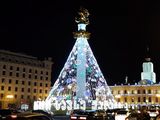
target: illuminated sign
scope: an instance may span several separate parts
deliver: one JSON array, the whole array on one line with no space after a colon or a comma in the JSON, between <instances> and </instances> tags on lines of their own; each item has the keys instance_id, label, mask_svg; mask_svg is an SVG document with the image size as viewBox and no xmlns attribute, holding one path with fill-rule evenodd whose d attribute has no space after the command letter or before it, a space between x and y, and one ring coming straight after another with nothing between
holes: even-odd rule
<instances>
[{"instance_id":1,"label":"illuminated sign","mask_svg":"<svg viewBox=\"0 0 160 120\"><path fill-rule=\"evenodd\" d=\"M46 109L50 110L51 108L48 107L52 104L53 107L57 110L65 110L80 109L86 110L87 105L89 104L92 110L102 109L106 110L109 109L113 109L113 106L114 102L112 101L103 101L91 100L86 102L85 100L81 99L79 100L60 100L62 101L55 100L51 101L53 102L49 101L38 101L34 102L34 110L39 109Z\"/></svg>"}]
</instances>

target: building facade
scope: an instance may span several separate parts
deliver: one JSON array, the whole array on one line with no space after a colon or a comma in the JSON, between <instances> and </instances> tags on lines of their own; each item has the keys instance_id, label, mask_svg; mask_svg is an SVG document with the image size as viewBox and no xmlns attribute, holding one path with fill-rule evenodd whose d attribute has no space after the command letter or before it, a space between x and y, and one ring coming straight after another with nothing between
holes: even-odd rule
<instances>
[{"instance_id":1,"label":"building facade","mask_svg":"<svg viewBox=\"0 0 160 120\"><path fill-rule=\"evenodd\" d=\"M51 79L52 65L53 63L50 57L44 60L38 60L38 58L30 56L23 54L11 52L10 51L0 50L0 107L2 108L15 107L19 107L23 104L26 104L30 106L28 107L32 107L33 105L34 100L43 100L47 97L51 87Z\"/></svg>"},{"instance_id":2,"label":"building facade","mask_svg":"<svg viewBox=\"0 0 160 120\"><path fill-rule=\"evenodd\" d=\"M153 85L147 84L139 84L131 85L127 84L129 85L120 85L110 86L113 96L114 94L115 99L120 106L120 107L133 108L138 108L138 107L146 105L147 106L158 106L160 103L160 85L158 84L151 84Z\"/></svg>"},{"instance_id":3,"label":"building facade","mask_svg":"<svg viewBox=\"0 0 160 120\"><path fill-rule=\"evenodd\" d=\"M153 64L150 58L145 58L145 60L142 65L142 69L143 71L141 74L141 80L133 85L127 84L123 85L118 85L110 86L111 90L112 90L112 94L113 94L117 102L121 107L125 107L129 108L131 107L133 108L142 106L146 105L147 106L159 106L160 102L160 84L157 84L156 81L156 74L154 73Z\"/></svg>"}]
</instances>

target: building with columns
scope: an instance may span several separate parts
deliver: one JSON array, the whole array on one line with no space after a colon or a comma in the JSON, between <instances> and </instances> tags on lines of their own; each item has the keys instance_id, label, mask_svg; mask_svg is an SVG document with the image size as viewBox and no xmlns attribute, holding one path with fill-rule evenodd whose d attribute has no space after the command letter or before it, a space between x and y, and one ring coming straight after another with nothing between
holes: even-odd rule
<instances>
[{"instance_id":1,"label":"building with columns","mask_svg":"<svg viewBox=\"0 0 160 120\"><path fill-rule=\"evenodd\" d=\"M26 104L31 107L34 105L32 105L34 100L43 100L47 97L50 90L51 84L51 79L52 65L53 63L50 57L43 60L38 60L38 58L31 56L23 54L11 52L10 51L0 50L0 108L16 107L20 107L22 104Z\"/></svg>"},{"instance_id":2,"label":"building with columns","mask_svg":"<svg viewBox=\"0 0 160 120\"><path fill-rule=\"evenodd\" d=\"M115 99L122 107L134 107L132 108L139 107L145 105L153 106L154 105L159 106L160 102L160 84L158 83L156 83L156 74L154 73L153 64L150 59L151 58L146 58L142 65L143 72L141 74L141 80L133 85L132 85L128 83L124 85L123 84L119 85L110 86L111 89Z\"/></svg>"}]
</instances>

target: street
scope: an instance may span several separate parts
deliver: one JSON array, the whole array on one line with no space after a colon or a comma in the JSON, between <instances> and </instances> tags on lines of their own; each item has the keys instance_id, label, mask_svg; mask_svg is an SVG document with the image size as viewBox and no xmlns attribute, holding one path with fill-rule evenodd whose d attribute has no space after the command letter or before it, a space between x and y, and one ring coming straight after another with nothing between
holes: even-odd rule
<instances>
[{"instance_id":1,"label":"street","mask_svg":"<svg viewBox=\"0 0 160 120\"><path fill-rule=\"evenodd\" d=\"M69 117L71 116L54 116L54 118L53 116L54 120L69 120Z\"/></svg>"}]
</instances>

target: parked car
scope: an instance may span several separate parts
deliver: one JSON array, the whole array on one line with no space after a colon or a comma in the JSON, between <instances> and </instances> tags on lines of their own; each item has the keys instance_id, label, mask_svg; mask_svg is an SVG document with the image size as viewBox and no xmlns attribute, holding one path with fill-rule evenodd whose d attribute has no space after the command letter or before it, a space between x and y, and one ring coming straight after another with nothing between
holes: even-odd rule
<instances>
[{"instance_id":1,"label":"parked car","mask_svg":"<svg viewBox=\"0 0 160 120\"><path fill-rule=\"evenodd\" d=\"M5 120L54 120L52 118L44 114L40 113L26 112L22 112L24 113L13 114L7 117Z\"/></svg>"},{"instance_id":2,"label":"parked car","mask_svg":"<svg viewBox=\"0 0 160 120\"><path fill-rule=\"evenodd\" d=\"M118 113L115 114L115 120L125 120L127 116L128 117L130 113L128 110L120 110L116 112Z\"/></svg>"},{"instance_id":3,"label":"parked car","mask_svg":"<svg viewBox=\"0 0 160 120\"><path fill-rule=\"evenodd\" d=\"M118 111L122 109L108 109L107 111L106 109L107 119L110 120L115 120L115 115L117 112Z\"/></svg>"},{"instance_id":4,"label":"parked car","mask_svg":"<svg viewBox=\"0 0 160 120\"><path fill-rule=\"evenodd\" d=\"M47 112L43 110L32 110L32 113L41 113L47 115L47 116L52 118L52 115Z\"/></svg>"},{"instance_id":5,"label":"parked car","mask_svg":"<svg viewBox=\"0 0 160 120\"><path fill-rule=\"evenodd\" d=\"M127 115L129 116L124 119L126 120L141 120L141 118L142 118L140 113L136 111L132 111L131 114Z\"/></svg>"},{"instance_id":6,"label":"parked car","mask_svg":"<svg viewBox=\"0 0 160 120\"><path fill-rule=\"evenodd\" d=\"M73 110L72 114L71 112L70 120L107 120L107 116L105 111L103 110Z\"/></svg>"},{"instance_id":7,"label":"parked car","mask_svg":"<svg viewBox=\"0 0 160 120\"><path fill-rule=\"evenodd\" d=\"M87 115L86 111L79 109L74 110L72 111L70 116L70 120L87 120L88 119L88 115Z\"/></svg>"},{"instance_id":8,"label":"parked car","mask_svg":"<svg viewBox=\"0 0 160 120\"><path fill-rule=\"evenodd\" d=\"M148 110L148 112L150 116L151 117L155 117L159 114L158 110L154 109L150 110Z\"/></svg>"},{"instance_id":9,"label":"parked car","mask_svg":"<svg viewBox=\"0 0 160 120\"><path fill-rule=\"evenodd\" d=\"M105 110L93 110L93 119L98 120L107 120L107 115Z\"/></svg>"},{"instance_id":10,"label":"parked car","mask_svg":"<svg viewBox=\"0 0 160 120\"><path fill-rule=\"evenodd\" d=\"M3 119L4 119L8 116L12 114L17 113L17 111L9 109L0 109L0 120Z\"/></svg>"}]
</instances>

